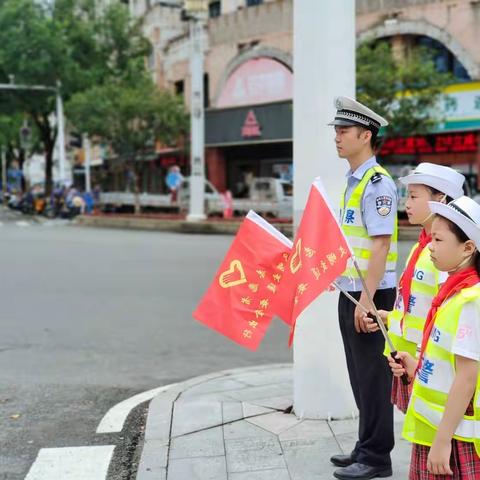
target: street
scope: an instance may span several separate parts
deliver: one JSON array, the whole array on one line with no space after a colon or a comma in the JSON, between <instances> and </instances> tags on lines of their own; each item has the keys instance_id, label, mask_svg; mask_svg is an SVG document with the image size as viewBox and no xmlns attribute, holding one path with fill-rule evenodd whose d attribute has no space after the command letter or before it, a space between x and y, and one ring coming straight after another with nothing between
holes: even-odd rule
<instances>
[{"instance_id":1,"label":"street","mask_svg":"<svg viewBox=\"0 0 480 480\"><path fill-rule=\"evenodd\" d=\"M63 223L34 224L6 218L0 227L0 263L2 270L0 338L0 480L18 480L24 478L40 449L69 446L118 445L129 433L95 434L98 424L112 406L140 392L218 370L237 367L291 361L291 351L287 349L288 328L276 319L258 352L253 353L241 348L192 320L191 313L210 281L233 237L92 229L69 226ZM129 478L124 476L111 466L108 478ZM401 262L405 258L407 243L401 243Z\"/></svg>"},{"instance_id":2,"label":"street","mask_svg":"<svg viewBox=\"0 0 480 480\"><path fill-rule=\"evenodd\" d=\"M290 361L291 353L287 348L287 328L276 320L257 354L245 351L192 320L191 314L233 237L223 236L188 236L124 231L84 229L67 226L26 225L5 221L0 231L2 276L1 300L0 381L0 479L23 479L40 448L105 444L105 438L96 438L95 431L103 415L115 404L139 392L208 372L239 366Z\"/></svg>"}]
</instances>

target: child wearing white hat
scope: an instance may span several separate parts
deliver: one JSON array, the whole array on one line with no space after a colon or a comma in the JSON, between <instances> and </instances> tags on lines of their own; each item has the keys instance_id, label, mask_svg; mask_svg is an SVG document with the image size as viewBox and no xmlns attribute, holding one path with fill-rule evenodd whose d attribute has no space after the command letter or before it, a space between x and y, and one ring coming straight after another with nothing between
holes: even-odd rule
<instances>
[{"instance_id":1,"label":"child wearing white hat","mask_svg":"<svg viewBox=\"0 0 480 480\"><path fill-rule=\"evenodd\" d=\"M420 163L410 174L399 179L407 187L408 195L406 206L407 215L410 223L414 225L419 225L423 227L418 241L411 250L407 263L399 281L397 299L393 310L389 313L383 310L379 312L389 327L389 335L397 351L406 351L415 357L417 349L421 342L424 323L433 298L437 294L439 286L445 278L433 265L427 246L431 240L431 228L433 217L429 208L429 201L449 201L463 195L463 185L465 177L451 168L430 163ZM409 395L407 386L402 384L399 379L393 378L391 402L405 414L408 404ZM375 331L380 327L372 321L369 330ZM389 355L390 350L387 345L384 354Z\"/></svg>"},{"instance_id":2,"label":"child wearing white hat","mask_svg":"<svg viewBox=\"0 0 480 480\"><path fill-rule=\"evenodd\" d=\"M412 381L410 401L404 423L403 436L413 443L409 480L438 480L442 479L465 480L476 480L480 478L480 297L480 205L465 195L447 204L429 201L430 209L435 215L431 228L431 241L429 248L433 265L440 271L448 272L448 279L443 283L433 301L426 320L418 359L404 350L397 353L402 365L389 358L390 367L397 378L406 373Z\"/></svg>"}]
</instances>

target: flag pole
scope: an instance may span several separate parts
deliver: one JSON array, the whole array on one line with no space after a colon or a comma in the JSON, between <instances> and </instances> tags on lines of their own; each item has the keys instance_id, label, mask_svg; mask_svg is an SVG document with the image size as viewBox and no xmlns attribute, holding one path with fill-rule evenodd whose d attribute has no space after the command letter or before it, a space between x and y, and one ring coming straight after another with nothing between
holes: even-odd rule
<instances>
[{"instance_id":1,"label":"flag pole","mask_svg":"<svg viewBox=\"0 0 480 480\"><path fill-rule=\"evenodd\" d=\"M336 282L332 282L332 285L338 290L342 293L353 303L361 309L366 313L368 314L369 310L365 307L357 300L345 290Z\"/></svg>"},{"instance_id":2,"label":"flag pole","mask_svg":"<svg viewBox=\"0 0 480 480\"><path fill-rule=\"evenodd\" d=\"M388 334L386 327L381 319L377 309L374 303L372 295L367 286L356 259L355 256L352 256L353 263L362 284L363 290L365 291L368 300L371 305L375 315L377 323L389 347L391 356L397 364L403 365L401 360L397 356L397 352ZM408 386L409 382L408 377L406 373L401 376L401 378L403 384Z\"/></svg>"}]
</instances>

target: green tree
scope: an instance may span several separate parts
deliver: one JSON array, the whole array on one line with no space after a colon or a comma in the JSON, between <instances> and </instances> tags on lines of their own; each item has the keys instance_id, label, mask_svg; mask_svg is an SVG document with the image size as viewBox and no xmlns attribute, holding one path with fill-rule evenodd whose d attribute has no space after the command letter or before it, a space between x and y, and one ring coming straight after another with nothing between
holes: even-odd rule
<instances>
[{"instance_id":1,"label":"green tree","mask_svg":"<svg viewBox=\"0 0 480 480\"><path fill-rule=\"evenodd\" d=\"M0 146L9 158L16 158L21 147L20 142L20 137L19 133L22 125L22 117L20 114L12 115L4 115L0 113Z\"/></svg>"},{"instance_id":2,"label":"green tree","mask_svg":"<svg viewBox=\"0 0 480 480\"><path fill-rule=\"evenodd\" d=\"M357 72L356 76L357 84L357 97L359 101L366 104L383 116L390 122L386 130L386 135L402 136L428 133L437 124L444 119L436 108L443 95L444 88L453 81L452 75L437 72L433 59L433 52L421 47L412 48L404 58L398 60L394 58L390 44L386 41L379 41L372 44L362 44L356 51Z\"/></svg>"},{"instance_id":3,"label":"green tree","mask_svg":"<svg viewBox=\"0 0 480 480\"><path fill-rule=\"evenodd\" d=\"M95 7L95 0L57 0L53 2L41 2L33 0L0 0L0 83L7 83L12 75L15 81L20 84L55 86L60 81L62 98L67 101L75 94L113 80L133 81L138 72L144 69L143 63L151 48L147 40L142 37L139 22L132 22L124 5L113 4L100 14ZM56 139L56 130L52 114L55 110L55 98L54 93L17 91L0 91L0 113L10 115L16 112L26 113L37 129L46 157L46 182L47 190L51 189L53 151Z\"/></svg>"},{"instance_id":4,"label":"green tree","mask_svg":"<svg viewBox=\"0 0 480 480\"><path fill-rule=\"evenodd\" d=\"M189 117L185 109L182 98L174 95L167 91L159 90L148 77L144 76L133 83L111 83L92 88L87 91L74 95L68 105L69 117L78 130L100 138L111 146L117 156L131 164L137 180L135 184L135 194L139 193L137 162L139 156L153 150L155 141L160 140L163 144L172 145L188 132L189 124Z\"/></svg>"}]
</instances>

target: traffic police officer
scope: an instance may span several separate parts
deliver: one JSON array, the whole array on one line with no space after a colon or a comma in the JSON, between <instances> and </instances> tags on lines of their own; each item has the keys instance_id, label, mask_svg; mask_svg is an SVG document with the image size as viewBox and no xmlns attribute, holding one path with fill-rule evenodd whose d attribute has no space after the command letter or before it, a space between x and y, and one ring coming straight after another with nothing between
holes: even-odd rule
<instances>
[{"instance_id":1,"label":"traffic police officer","mask_svg":"<svg viewBox=\"0 0 480 480\"><path fill-rule=\"evenodd\" d=\"M339 97L334 101L337 109L334 121L330 125L335 126L335 139L338 155L348 161L350 168L347 174L347 184L341 203L341 226L353 250L362 275L378 309L392 310L396 294L397 228L397 190L394 182L386 170L378 164L374 155L379 129L389 124L385 119L357 101L347 97ZM390 401L392 377L383 354L384 340L381 332L369 333L362 310L354 305L344 294L340 294L338 308L340 328L342 336L350 381L359 414L359 430L356 445L350 455L334 455L330 461L340 468L333 473L335 477L341 479L369 479L377 477L386 477L392 475L390 453L394 445L393 420L393 408ZM340 287L348 292L370 311L367 293L363 290L359 275L353 265L337 281Z\"/></svg>"}]
</instances>

